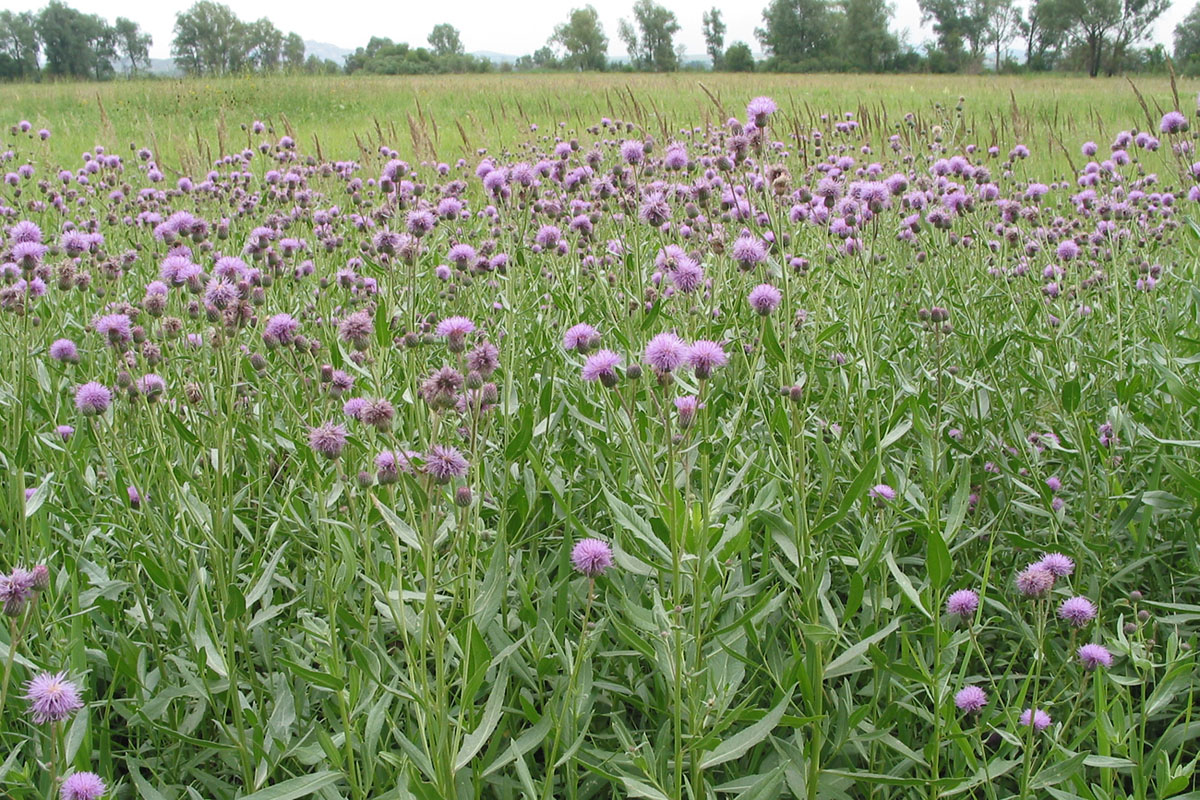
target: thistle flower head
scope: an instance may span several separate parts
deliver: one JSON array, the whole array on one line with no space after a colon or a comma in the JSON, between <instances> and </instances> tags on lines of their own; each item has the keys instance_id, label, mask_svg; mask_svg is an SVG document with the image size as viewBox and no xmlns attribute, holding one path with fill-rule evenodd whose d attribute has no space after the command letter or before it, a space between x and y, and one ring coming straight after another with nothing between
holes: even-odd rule
<instances>
[{"instance_id":1,"label":"thistle flower head","mask_svg":"<svg viewBox=\"0 0 1200 800\"><path fill-rule=\"evenodd\" d=\"M612 550L608 543L596 538L585 538L576 543L572 549L571 558L575 570L589 577L595 577L601 574L613 565L613 555Z\"/></svg>"},{"instance_id":2,"label":"thistle flower head","mask_svg":"<svg viewBox=\"0 0 1200 800\"><path fill-rule=\"evenodd\" d=\"M69 717L83 707L78 686L68 678L65 670L57 673L44 672L36 676L26 683L25 699L29 701L29 711L35 723L42 724L61 721Z\"/></svg>"},{"instance_id":3,"label":"thistle flower head","mask_svg":"<svg viewBox=\"0 0 1200 800\"><path fill-rule=\"evenodd\" d=\"M982 710L988 702L986 693L983 689L977 686L967 686L955 694L955 704L958 709L965 713L976 713Z\"/></svg>"}]
</instances>

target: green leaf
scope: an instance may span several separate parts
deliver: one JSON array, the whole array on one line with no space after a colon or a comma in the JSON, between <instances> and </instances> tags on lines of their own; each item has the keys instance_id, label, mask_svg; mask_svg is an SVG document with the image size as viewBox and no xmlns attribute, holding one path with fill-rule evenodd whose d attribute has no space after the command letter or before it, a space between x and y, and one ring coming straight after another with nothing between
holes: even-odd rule
<instances>
[{"instance_id":1,"label":"green leaf","mask_svg":"<svg viewBox=\"0 0 1200 800\"><path fill-rule=\"evenodd\" d=\"M405 545L419 552L422 548L421 543L416 531L379 500L378 496L372 495L372 499L376 507L380 512L386 524L391 530Z\"/></svg>"},{"instance_id":2,"label":"green leaf","mask_svg":"<svg viewBox=\"0 0 1200 800\"><path fill-rule=\"evenodd\" d=\"M670 800L663 792L652 786L637 779L627 776L620 776L629 797L634 797L647 798L650 800Z\"/></svg>"},{"instance_id":3,"label":"green leaf","mask_svg":"<svg viewBox=\"0 0 1200 800\"><path fill-rule=\"evenodd\" d=\"M777 725L791 702L795 687L784 693L783 699L758 721L723 741L702 760L700 765L702 769L708 769L712 767L740 757L768 736Z\"/></svg>"},{"instance_id":4,"label":"green leaf","mask_svg":"<svg viewBox=\"0 0 1200 800\"><path fill-rule=\"evenodd\" d=\"M953 570L953 563L951 555L940 531L930 527L927 533L927 566L932 588L938 590L945 586L952 576Z\"/></svg>"},{"instance_id":5,"label":"green leaf","mask_svg":"<svg viewBox=\"0 0 1200 800\"><path fill-rule=\"evenodd\" d=\"M1031 789L1041 789L1055 785L1071 778L1081 770L1087 757L1087 753L1079 753L1064 761L1057 762L1040 771L1032 780L1030 784Z\"/></svg>"},{"instance_id":6,"label":"green leaf","mask_svg":"<svg viewBox=\"0 0 1200 800\"><path fill-rule=\"evenodd\" d=\"M533 418L535 406L531 403L522 403L520 409L520 423L515 434L508 442L504 451L505 461L512 462L519 460L523 456L533 437L534 423Z\"/></svg>"},{"instance_id":7,"label":"green leaf","mask_svg":"<svg viewBox=\"0 0 1200 800\"><path fill-rule=\"evenodd\" d=\"M1075 412L1079 406L1081 395L1081 387L1078 379L1072 379L1064 384L1062 390L1062 403L1063 409L1067 414L1071 414Z\"/></svg>"},{"instance_id":8,"label":"green leaf","mask_svg":"<svg viewBox=\"0 0 1200 800\"><path fill-rule=\"evenodd\" d=\"M262 574L244 598L246 607L251 607L256 603L266 594L284 551L288 545L286 540L275 552L267 563Z\"/></svg>"},{"instance_id":9,"label":"green leaf","mask_svg":"<svg viewBox=\"0 0 1200 800\"><path fill-rule=\"evenodd\" d=\"M780 366L786 362L786 355L778 339L774 327L768 318L763 326L763 344L767 352Z\"/></svg>"},{"instance_id":10,"label":"green leaf","mask_svg":"<svg viewBox=\"0 0 1200 800\"><path fill-rule=\"evenodd\" d=\"M852 645L845 650L835 659L827 665L824 674L826 679L839 677L868 668L871 664L863 658L870 646L886 637L895 631L900 626L900 619L894 618L888 625L871 635Z\"/></svg>"},{"instance_id":11,"label":"green leaf","mask_svg":"<svg viewBox=\"0 0 1200 800\"><path fill-rule=\"evenodd\" d=\"M13 748L9 755L0 767L0 781L3 781L19 756L25 742L18 741Z\"/></svg>"},{"instance_id":12,"label":"green leaf","mask_svg":"<svg viewBox=\"0 0 1200 800\"><path fill-rule=\"evenodd\" d=\"M330 771L323 771L314 774L290 779L263 789L250 795L243 796L240 800L293 800L311 795L321 789L332 784L341 778L341 773Z\"/></svg>"},{"instance_id":13,"label":"green leaf","mask_svg":"<svg viewBox=\"0 0 1200 800\"><path fill-rule=\"evenodd\" d=\"M604 494L612 512L613 518L619 527L633 534L634 538L652 551L664 563L670 563L672 559L670 551L654 532L650 524L637 513L633 508L604 488Z\"/></svg>"},{"instance_id":14,"label":"green leaf","mask_svg":"<svg viewBox=\"0 0 1200 800\"><path fill-rule=\"evenodd\" d=\"M489 689L490 695L478 727L464 738L455 760L455 771L464 768L478 752L494 731L500 719L506 694L509 671L507 661L500 668L497 678Z\"/></svg>"},{"instance_id":15,"label":"green leaf","mask_svg":"<svg viewBox=\"0 0 1200 800\"><path fill-rule=\"evenodd\" d=\"M836 510L824 519L813 528L811 535L815 536L829 529L845 518L854 502L865 495L868 485L872 483L878 471L880 457L876 454L866 462L854 479Z\"/></svg>"},{"instance_id":16,"label":"green leaf","mask_svg":"<svg viewBox=\"0 0 1200 800\"><path fill-rule=\"evenodd\" d=\"M924 616L932 620L932 614L925 607L918 593L909 579L898 566L892 553L888 551L885 555L885 561L894 579L902 592Z\"/></svg>"},{"instance_id":17,"label":"green leaf","mask_svg":"<svg viewBox=\"0 0 1200 800\"><path fill-rule=\"evenodd\" d=\"M24 513L26 519L30 518L38 511L50 494L50 483L55 474L51 472L47 474L30 499L26 502Z\"/></svg>"}]
</instances>

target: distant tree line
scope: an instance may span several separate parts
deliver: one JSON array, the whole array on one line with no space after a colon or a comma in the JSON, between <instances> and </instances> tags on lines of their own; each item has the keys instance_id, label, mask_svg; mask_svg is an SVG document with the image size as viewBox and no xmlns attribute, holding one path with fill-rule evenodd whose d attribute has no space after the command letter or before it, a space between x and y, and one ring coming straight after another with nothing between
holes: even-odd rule
<instances>
[{"instance_id":1,"label":"distant tree line","mask_svg":"<svg viewBox=\"0 0 1200 800\"><path fill-rule=\"evenodd\" d=\"M1166 69L1168 54L1164 45L1144 46L1155 23L1172 0L1032 0L1020 6L1017 0L918 0L924 23L933 28L934 40L917 48L892 31L894 10L888 0L769 0L754 35L764 57L758 61L746 41L726 42L722 11L713 6L700 17L707 59L689 59L675 37L682 28L676 14L654 0L636 0L631 17L618 20L617 37L627 51L627 61L608 58L609 39L594 6L575 8L553 30L545 46L508 64L465 53L459 31L447 22L434 27L424 48L378 36L346 57L342 65L307 54L303 39L296 33L285 34L268 19L245 22L229 6L210 0L201 0L176 17L171 51L178 69L195 76L277 72L399 74L427 74L499 71L593 71L614 70L668 72L684 69L793 72L1004 72L1061 70L1096 75ZM0 11L0 80L37 80L43 76L103 80L121 73L136 75L148 70L151 38L134 22L121 16L111 25L98 16L77 11L56 0L38 12ZM1200 3L1175 30L1173 59L1188 74L1200 74Z\"/></svg>"},{"instance_id":2,"label":"distant tree line","mask_svg":"<svg viewBox=\"0 0 1200 800\"><path fill-rule=\"evenodd\" d=\"M96 15L84 14L56 0L52 1L38 12L0 11L0 80L37 80L43 75L63 78L104 80L115 76L119 62L123 62L125 71L131 73L148 67L151 37L141 31L137 23L119 16L113 24Z\"/></svg>"},{"instance_id":3,"label":"distant tree line","mask_svg":"<svg viewBox=\"0 0 1200 800\"><path fill-rule=\"evenodd\" d=\"M187 10L176 15L171 52L177 67L189 76L210 76L242 73L313 72L336 72L340 69L334 61L324 62L315 56L306 57L305 43L301 36L295 32L285 35L266 17L253 22L242 21L230 7L210 0L200 0Z\"/></svg>"},{"instance_id":4,"label":"distant tree line","mask_svg":"<svg viewBox=\"0 0 1200 800\"><path fill-rule=\"evenodd\" d=\"M450 73L485 72L491 70L492 64L490 60L466 54L462 45L459 31L451 25L444 23L435 26L427 38L430 48L419 47L413 48L406 43L395 43L389 38L372 37L365 48L360 47L353 54L346 56L344 69L349 75L357 72L391 75L401 74L410 75Z\"/></svg>"}]
</instances>

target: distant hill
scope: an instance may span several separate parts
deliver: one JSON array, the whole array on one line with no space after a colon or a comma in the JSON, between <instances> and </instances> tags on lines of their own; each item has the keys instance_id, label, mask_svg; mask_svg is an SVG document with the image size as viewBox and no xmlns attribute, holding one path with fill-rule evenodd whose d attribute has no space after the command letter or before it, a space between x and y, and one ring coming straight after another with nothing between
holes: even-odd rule
<instances>
[{"instance_id":1,"label":"distant hill","mask_svg":"<svg viewBox=\"0 0 1200 800\"><path fill-rule=\"evenodd\" d=\"M490 51L474 51L468 54L478 58L486 59L498 64L509 63L513 63L517 60L518 56Z\"/></svg>"},{"instance_id":2,"label":"distant hill","mask_svg":"<svg viewBox=\"0 0 1200 800\"><path fill-rule=\"evenodd\" d=\"M149 71L153 74L168 77L177 77L182 75L182 71L178 69L173 58L151 58Z\"/></svg>"},{"instance_id":3,"label":"distant hill","mask_svg":"<svg viewBox=\"0 0 1200 800\"><path fill-rule=\"evenodd\" d=\"M345 57L353 53L353 49L348 49L329 43L305 40L306 57L314 55L323 60L331 60L343 67Z\"/></svg>"}]
</instances>

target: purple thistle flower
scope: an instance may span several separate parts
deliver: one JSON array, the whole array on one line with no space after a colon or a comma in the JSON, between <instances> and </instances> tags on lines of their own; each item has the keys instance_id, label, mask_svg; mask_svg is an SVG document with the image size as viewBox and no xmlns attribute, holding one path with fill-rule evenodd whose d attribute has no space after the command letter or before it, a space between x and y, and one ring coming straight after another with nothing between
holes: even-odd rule
<instances>
[{"instance_id":1,"label":"purple thistle flower","mask_svg":"<svg viewBox=\"0 0 1200 800\"><path fill-rule=\"evenodd\" d=\"M872 487L868 492L868 496L878 502L889 502L894 501L897 495L895 489L886 484L881 483Z\"/></svg>"},{"instance_id":2,"label":"purple thistle flower","mask_svg":"<svg viewBox=\"0 0 1200 800\"><path fill-rule=\"evenodd\" d=\"M582 574L592 578L599 576L606 570L613 566L613 553L609 544L597 538L585 538L576 543L572 549L571 558L574 569Z\"/></svg>"},{"instance_id":3,"label":"purple thistle flower","mask_svg":"<svg viewBox=\"0 0 1200 800\"><path fill-rule=\"evenodd\" d=\"M355 378L342 370L334 370L331 376L330 387L331 394L335 397L339 396L353 388L355 382Z\"/></svg>"},{"instance_id":4,"label":"purple thistle flower","mask_svg":"<svg viewBox=\"0 0 1200 800\"><path fill-rule=\"evenodd\" d=\"M65 363L79 363L79 357L77 347L73 341L65 338L55 340L50 346L49 354L53 359Z\"/></svg>"},{"instance_id":5,"label":"purple thistle flower","mask_svg":"<svg viewBox=\"0 0 1200 800\"><path fill-rule=\"evenodd\" d=\"M42 243L43 235L41 229L36 223L26 220L22 220L11 226L8 230L9 236L14 244L23 243L34 243L38 244Z\"/></svg>"},{"instance_id":6,"label":"purple thistle flower","mask_svg":"<svg viewBox=\"0 0 1200 800\"><path fill-rule=\"evenodd\" d=\"M633 165L640 164L644 157L644 142L637 140L625 140L621 145L620 149L623 160L627 163Z\"/></svg>"},{"instance_id":7,"label":"purple thistle flower","mask_svg":"<svg viewBox=\"0 0 1200 800\"><path fill-rule=\"evenodd\" d=\"M714 341L700 340L692 344L688 353L688 362L695 372L696 376L701 379L706 379L710 377L714 370L727 364L728 358L721 344Z\"/></svg>"},{"instance_id":8,"label":"purple thistle flower","mask_svg":"<svg viewBox=\"0 0 1200 800\"><path fill-rule=\"evenodd\" d=\"M379 398L365 402L358 415L360 421L381 431L390 430L395 413L395 410L391 403L385 399Z\"/></svg>"},{"instance_id":9,"label":"purple thistle flower","mask_svg":"<svg viewBox=\"0 0 1200 800\"><path fill-rule=\"evenodd\" d=\"M466 361L468 370L477 373L484 378L488 377L499 368L499 352L495 345L484 341L467 354Z\"/></svg>"},{"instance_id":10,"label":"purple thistle flower","mask_svg":"<svg viewBox=\"0 0 1200 800\"><path fill-rule=\"evenodd\" d=\"M1068 577L1073 573L1074 567L1074 563L1072 559L1065 555L1060 553L1049 553L1044 555L1036 564L1049 572L1056 578L1063 577Z\"/></svg>"},{"instance_id":11,"label":"purple thistle flower","mask_svg":"<svg viewBox=\"0 0 1200 800\"><path fill-rule=\"evenodd\" d=\"M1088 670L1092 670L1100 666L1107 668L1112 666L1113 658L1111 652L1101 644L1089 643L1081 646L1077 651L1077 655L1082 665Z\"/></svg>"},{"instance_id":12,"label":"purple thistle flower","mask_svg":"<svg viewBox=\"0 0 1200 800\"><path fill-rule=\"evenodd\" d=\"M433 373L422 382L419 391L423 399L434 409L444 409L452 407L455 403L457 394L464 384L464 378L458 371L449 366L444 366Z\"/></svg>"},{"instance_id":13,"label":"purple thistle flower","mask_svg":"<svg viewBox=\"0 0 1200 800\"><path fill-rule=\"evenodd\" d=\"M1162 118L1160 124L1160 132L1170 134L1188 130L1189 124L1186 116L1177 110L1166 112Z\"/></svg>"},{"instance_id":14,"label":"purple thistle flower","mask_svg":"<svg viewBox=\"0 0 1200 800\"><path fill-rule=\"evenodd\" d=\"M1077 596L1065 599L1060 606L1058 612L1059 617L1078 628L1084 627L1094 619L1097 613L1095 605L1086 597Z\"/></svg>"},{"instance_id":15,"label":"purple thistle flower","mask_svg":"<svg viewBox=\"0 0 1200 800\"><path fill-rule=\"evenodd\" d=\"M764 283L757 286L749 293L748 300L750 305L759 315L766 316L775 311L782 301L782 292L771 284Z\"/></svg>"},{"instance_id":16,"label":"purple thistle flower","mask_svg":"<svg viewBox=\"0 0 1200 800\"><path fill-rule=\"evenodd\" d=\"M621 357L611 350L603 349L587 357L582 369L582 376L585 381L598 381L608 388L614 387L619 379L615 369L621 364Z\"/></svg>"},{"instance_id":17,"label":"purple thistle flower","mask_svg":"<svg viewBox=\"0 0 1200 800\"><path fill-rule=\"evenodd\" d=\"M756 127L761 128L765 125L769 117L777 111L777 105L772 98L765 96L759 96L751 100L747 106L747 116L749 120L753 121Z\"/></svg>"},{"instance_id":18,"label":"purple thistle flower","mask_svg":"<svg viewBox=\"0 0 1200 800\"><path fill-rule=\"evenodd\" d=\"M674 333L664 332L652 338L645 349L645 361L660 374L667 374L683 365L688 357L689 349L685 342Z\"/></svg>"},{"instance_id":19,"label":"purple thistle flower","mask_svg":"<svg viewBox=\"0 0 1200 800\"><path fill-rule=\"evenodd\" d=\"M1048 593L1055 583L1055 575L1039 564L1033 564L1021 571L1016 578L1016 585L1019 592L1026 597L1035 598L1041 597Z\"/></svg>"},{"instance_id":20,"label":"purple thistle flower","mask_svg":"<svg viewBox=\"0 0 1200 800\"><path fill-rule=\"evenodd\" d=\"M104 413L111 403L112 395L109 389L100 383L93 381L79 386L75 393L75 403L78 410L85 415L98 415Z\"/></svg>"},{"instance_id":21,"label":"purple thistle flower","mask_svg":"<svg viewBox=\"0 0 1200 800\"><path fill-rule=\"evenodd\" d=\"M411 475L415 473L411 461L420 458L420 454L410 450L401 452L382 451L375 457L374 464L377 470L377 478L381 484L394 483L401 472Z\"/></svg>"},{"instance_id":22,"label":"purple thistle flower","mask_svg":"<svg viewBox=\"0 0 1200 800\"><path fill-rule=\"evenodd\" d=\"M35 595L36 586L34 574L17 566L9 575L0 575L0 603L6 616L13 617L18 616L24 609L26 605ZM30 492L37 489L26 490L27 502L31 496Z\"/></svg>"},{"instance_id":23,"label":"purple thistle flower","mask_svg":"<svg viewBox=\"0 0 1200 800\"><path fill-rule=\"evenodd\" d=\"M468 462L456 448L449 446L433 445L425 457L424 469L429 474L439 483L447 483L453 478L465 476L469 466Z\"/></svg>"},{"instance_id":24,"label":"purple thistle flower","mask_svg":"<svg viewBox=\"0 0 1200 800\"><path fill-rule=\"evenodd\" d=\"M55 428L55 432L64 442L69 440L75 431L74 427L69 425L60 425Z\"/></svg>"},{"instance_id":25,"label":"purple thistle flower","mask_svg":"<svg viewBox=\"0 0 1200 800\"><path fill-rule=\"evenodd\" d=\"M684 257L679 259L674 269L668 272L668 277L678 290L688 295L699 289L704 281L704 271L696 261L688 257Z\"/></svg>"},{"instance_id":26,"label":"purple thistle flower","mask_svg":"<svg viewBox=\"0 0 1200 800\"><path fill-rule=\"evenodd\" d=\"M10 254L12 261L27 269L32 269L38 266L48 250L46 246L38 242L18 242L12 246Z\"/></svg>"},{"instance_id":27,"label":"purple thistle flower","mask_svg":"<svg viewBox=\"0 0 1200 800\"><path fill-rule=\"evenodd\" d=\"M365 348L370 336L374 329L374 324L370 314L365 311L356 311L343 319L339 326L339 335L343 341L350 343L360 349Z\"/></svg>"},{"instance_id":28,"label":"purple thistle flower","mask_svg":"<svg viewBox=\"0 0 1200 800\"><path fill-rule=\"evenodd\" d=\"M63 721L83 707L78 687L75 683L69 680L65 671L55 673L41 673L26 683L26 693L23 697L29 701L29 710L35 723L40 724Z\"/></svg>"},{"instance_id":29,"label":"purple thistle flower","mask_svg":"<svg viewBox=\"0 0 1200 800\"><path fill-rule=\"evenodd\" d=\"M435 330L437 335L446 339L448 351L457 353L465 350L465 342L466 336L475 330L475 324L469 319L462 316L454 316L443 319L439 322Z\"/></svg>"},{"instance_id":30,"label":"purple thistle flower","mask_svg":"<svg viewBox=\"0 0 1200 800\"><path fill-rule=\"evenodd\" d=\"M329 421L319 426L311 429L309 433L309 445L313 450L329 459L335 459L340 456L345 446L347 438L346 427Z\"/></svg>"},{"instance_id":31,"label":"purple thistle flower","mask_svg":"<svg viewBox=\"0 0 1200 800\"><path fill-rule=\"evenodd\" d=\"M1063 261L1067 261L1075 259L1079 254L1080 250L1076 242L1070 239L1066 239L1058 244L1056 253L1059 259Z\"/></svg>"},{"instance_id":32,"label":"purple thistle flower","mask_svg":"<svg viewBox=\"0 0 1200 800\"><path fill-rule=\"evenodd\" d=\"M159 375L152 373L147 373L139 378L136 382L136 386L139 393L147 397L148 400L153 401L162 395L166 389L166 384L164 379Z\"/></svg>"},{"instance_id":33,"label":"purple thistle flower","mask_svg":"<svg viewBox=\"0 0 1200 800\"><path fill-rule=\"evenodd\" d=\"M97 774L90 772L76 772L67 777L63 782L60 791L60 800L98 800L107 790L105 783Z\"/></svg>"},{"instance_id":34,"label":"purple thistle flower","mask_svg":"<svg viewBox=\"0 0 1200 800\"><path fill-rule=\"evenodd\" d=\"M1039 732L1043 731L1051 725L1052 721L1050 716L1045 710L1027 708L1021 714L1019 718L1019 724L1023 727L1028 727L1032 726L1035 731Z\"/></svg>"},{"instance_id":35,"label":"purple thistle flower","mask_svg":"<svg viewBox=\"0 0 1200 800\"><path fill-rule=\"evenodd\" d=\"M126 314L111 314L99 318L94 325L96 332L107 338L113 346L127 344L132 338L132 322Z\"/></svg>"},{"instance_id":36,"label":"purple thistle flower","mask_svg":"<svg viewBox=\"0 0 1200 800\"><path fill-rule=\"evenodd\" d=\"M964 618L973 617L979 605L979 596L975 591L966 589L956 591L947 599L946 610L948 614L955 615Z\"/></svg>"},{"instance_id":37,"label":"purple thistle flower","mask_svg":"<svg viewBox=\"0 0 1200 800\"><path fill-rule=\"evenodd\" d=\"M749 234L744 234L734 241L731 251L732 256L744 269L748 269L766 260L767 254L766 246L761 239Z\"/></svg>"},{"instance_id":38,"label":"purple thistle flower","mask_svg":"<svg viewBox=\"0 0 1200 800\"><path fill-rule=\"evenodd\" d=\"M347 399L343 406L343 412L346 416L357 420L361 418L362 412L368 401L366 398L358 397Z\"/></svg>"},{"instance_id":39,"label":"purple thistle flower","mask_svg":"<svg viewBox=\"0 0 1200 800\"><path fill-rule=\"evenodd\" d=\"M460 267L465 267L475 260L477 256L476 250L468 244L460 243L452 246L448 252L447 259Z\"/></svg>"},{"instance_id":40,"label":"purple thistle flower","mask_svg":"<svg viewBox=\"0 0 1200 800\"><path fill-rule=\"evenodd\" d=\"M695 395L686 395L675 398L674 402L678 415L678 419L680 428L687 428L691 426L699 409L705 407Z\"/></svg>"},{"instance_id":41,"label":"purple thistle flower","mask_svg":"<svg viewBox=\"0 0 1200 800\"><path fill-rule=\"evenodd\" d=\"M271 316L264 329L263 336L264 341L268 346L277 345L290 345L294 340L299 327L299 322L286 312Z\"/></svg>"},{"instance_id":42,"label":"purple thistle flower","mask_svg":"<svg viewBox=\"0 0 1200 800\"><path fill-rule=\"evenodd\" d=\"M964 713L976 713L982 710L988 704L987 696L983 689L977 686L967 686L956 693L954 702L957 708Z\"/></svg>"},{"instance_id":43,"label":"purple thistle flower","mask_svg":"<svg viewBox=\"0 0 1200 800\"><path fill-rule=\"evenodd\" d=\"M602 336L595 327L585 323L581 323L573 326L566 331L563 338L563 348L568 351L573 350L585 355L599 345Z\"/></svg>"}]
</instances>

